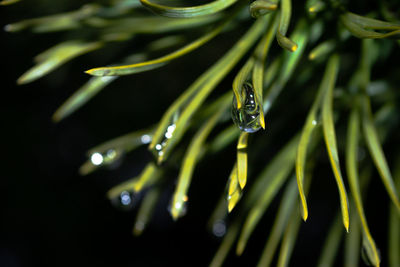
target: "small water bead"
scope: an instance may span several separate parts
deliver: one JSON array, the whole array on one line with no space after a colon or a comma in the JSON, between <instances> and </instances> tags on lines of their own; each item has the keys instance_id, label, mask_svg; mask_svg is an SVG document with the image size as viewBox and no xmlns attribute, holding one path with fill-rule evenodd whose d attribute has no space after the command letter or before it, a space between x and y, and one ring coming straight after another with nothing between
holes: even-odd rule
<instances>
[{"instance_id":1,"label":"small water bead","mask_svg":"<svg viewBox=\"0 0 400 267\"><path fill-rule=\"evenodd\" d=\"M125 191L122 191L118 197L112 200L112 204L116 207L122 210L129 210L133 208L135 201L136 196L132 193L134 192Z\"/></svg>"},{"instance_id":2,"label":"small water bead","mask_svg":"<svg viewBox=\"0 0 400 267\"><path fill-rule=\"evenodd\" d=\"M226 224L224 220L217 220L213 225L212 230L213 234L217 237L223 237L225 235L227 228Z\"/></svg>"},{"instance_id":3,"label":"small water bead","mask_svg":"<svg viewBox=\"0 0 400 267\"><path fill-rule=\"evenodd\" d=\"M253 133L257 131L261 128L260 119L260 109L259 105L255 102L255 93L253 88L250 83L245 83L242 88L240 93L241 93L242 106L239 110L237 107L237 101L235 96L233 97L233 101L232 105L231 114L233 122L237 125L240 130L246 132Z\"/></svg>"}]
</instances>

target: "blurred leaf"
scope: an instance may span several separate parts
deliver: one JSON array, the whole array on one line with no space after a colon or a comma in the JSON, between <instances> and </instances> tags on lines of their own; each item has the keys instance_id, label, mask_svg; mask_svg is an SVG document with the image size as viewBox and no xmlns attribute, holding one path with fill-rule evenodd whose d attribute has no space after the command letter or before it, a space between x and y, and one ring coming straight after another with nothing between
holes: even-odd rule
<instances>
[{"instance_id":1,"label":"blurred leaf","mask_svg":"<svg viewBox=\"0 0 400 267\"><path fill-rule=\"evenodd\" d=\"M107 196L109 199L113 199L119 196L123 191L134 192L136 193L141 191L157 182L161 176L162 172L154 163L149 163L138 176L130 179L112 188L107 192Z\"/></svg>"},{"instance_id":2,"label":"blurred leaf","mask_svg":"<svg viewBox=\"0 0 400 267\"><path fill-rule=\"evenodd\" d=\"M328 63L325 74L321 84L321 88L324 88L325 92L324 94L324 98L321 104L322 114L322 121L324 137L328 153L332 168L337 184L339 192L342 213L343 223L347 231L349 230L349 222L348 201L345 186L343 182L339 161L336 142L336 137L332 111L333 113L333 92L338 71L339 67L339 57L336 55L332 55Z\"/></svg>"},{"instance_id":3,"label":"blurred leaf","mask_svg":"<svg viewBox=\"0 0 400 267\"><path fill-rule=\"evenodd\" d=\"M335 266L334 263L335 257L341 241L343 235L340 220L340 215L338 214L335 218L331 226L326 239L322 248L318 262L317 267L328 267Z\"/></svg>"},{"instance_id":4,"label":"blurred leaf","mask_svg":"<svg viewBox=\"0 0 400 267\"><path fill-rule=\"evenodd\" d=\"M305 21L301 20L296 26L290 38L294 40L299 44L299 48L294 52L282 51L282 55L280 59L282 63L278 70L278 76L269 89L266 93L264 99L264 104L263 106L265 115L269 111L276 99L283 89L288 81L292 76L304 52L307 42L308 42L307 25ZM269 78L268 76L269 70L267 68L265 79L267 82ZM271 64L272 69L271 72L273 72L274 65L272 65L276 63ZM276 64L280 65L278 62Z\"/></svg>"},{"instance_id":5,"label":"blurred leaf","mask_svg":"<svg viewBox=\"0 0 400 267\"><path fill-rule=\"evenodd\" d=\"M108 77L93 77L85 84L80 88L61 105L55 112L52 117L53 121L58 122L73 113L78 109L85 104L98 93L109 84L117 78L116 76L112 76Z\"/></svg>"},{"instance_id":6,"label":"blurred leaf","mask_svg":"<svg viewBox=\"0 0 400 267\"><path fill-rule=\"evenodd\" d=\"M1 2L0 0L0 5L9 5L14 4L22 0L2 0Z\"/></svg>"},{"instance_id":7,"label":"blurred leaf","mask_svg":"<svg viewBox=\"0 0 400 267\"><path fill-rule=\"evenodd\" d=\"M371 156L378 171L387 191L389 195L396 207L399 213L400 211L400 204L399 200L390 170L387 163L386 158L383 151L373 122L371 109L368 96L364 95L361 100L362 108L362 126L364 138L366 142Z\"/></svg>"},{"instance_id":8,"label":"blurred leaf","mask_svg":"<svg viewBox=\"0 0 400 267\"><path fill-rule=\"evenodd\" d=\"M355 212L356 208L353 202L351 200L350 210L350 214L351 228L349 232L345 237L344 262L344 267L355 267L359 266L361 233L360 224L357 212Z\"/></svg>"},{"instance_id":9,"label":"blurred leaf","mask_svg":"<svg viewBox=\"0 0 400 267\"><path fill-rule=\"evenodd\" d=\"M158 187L154 187L156 188L151 188L145 195L141 205L137 214L133 230L133 234L136 236L140 236L146 227L152 216L156 205L161 193L161 189Z\"/></svg>"},{"instance_id":10,"label":"blurred leaf","mask_svg":"<svg viewBox=\"0 0 400 267\"><path fill-rule=\"evenodd\" d=\"M292 178L287 184L278 208L278 212L275 216L275 220L269 234L268 239L265 245L260 259L257 266L270 266L272 262L277 247L282 237L285 228L288 223L292 213L294 209L297 198L296 193L297 189L295 177Z\"/></svg>"},{"instance_id":11,"label":"blurred leaf","mask_svg":"<svg viewBox=\"0 0 400 267\"><path fill-rule=\"evenodd\" d=\"M308 56L309 60L313 60L323 58L321 59L325 59L325 57L335 49L336 45L336 44L335 40L328 40L321 43L312 49Z\"/></svg>"},{"instance_id":12,"label":"blurred leaf","mask_svg":"<svg viewBox=\"0 0 400 267\"><path fill-rule=\"evenodd\" d=\"M23 30L27 28L32 28L32 31L37 33L50 32L74 29L80 27L80 21L96 14L100 10L100 6L96 4L85 4L79 9L75 11L69 12L48 16L30 19L20 21L15 23L9 24L5 26L5 30L11 32L15 32ZM4 1L0 3L8 2L8 1ZM11 2L14 0L9 1Z\"/></svg>"},{"instance_id":13,"label":"blurred leaf","mask_svg":"<svg viewBox=\"0 0 400 267\"><path fill-rule=\"evenodd\" d=\"M346 154L346 163L347 171L351 192L354 199L358 214L360 218L361 223L363 232L363 246L366 250L367 255L371 263L375 266L379 266L380 262L379 253L374 241L370 233L364 212L363 204L362 203L361 192L359 184L358 169L357 163L358 153L357 154L358 147L360 124L359 111L356 104L351 113L349 121L347 137Z\"/></svg>"},{"instance_id":14,"label":"blurred leaf","mask_svg":"<svg viewBox=\"0 0 400 267\"><path fill-rule=\"evenodd\" d=\"M359 38L363 38L378 39L392 37L396 38L400 38L400 29L398 25L385 22L377 20L365 18L357 15L353 14L346 13L346 14L340 16L340 20L347 29L355 36ZM383 30L394 29L391 31L386 33L382 33L366 29L378 29Z\"/></svg>"},{"instance_id":15,"label":"blurred leaf","mask_svg":"<svg viewBox=\"0 0 400 267\"><path fill-rule=\"evenodd\" d=\"M171 7L153 3L148 0L140 0L141 3L152 11L160 15L169 17L182 18L189 18L208 15L216 13L236 3L239 0L215 0L209 3L197 6L187 7Z\"/></svg>"},{"instance_id":16,"label":"blurred leaf","mask_svg":"<svg viewBox=\"0 0 400 267\"><path fill-rule=\"evenodd\" d=\"M236 223L234 223L228 227L228 231L219 247L210 264L209 267L221 267L224 261L235 241L239 231L239 225Z\"/></svg>"},{"instance_id":17,"label":"blurred leaf","mask_svg":"<svg viewBox=\"0 0 400 267\"><path fill-rule=\"evenodd\" d=\"M291 254L292 254L295 243L300 225L301 222L300 215L297 210L293 210L289 220L289 224L288 224L284 233L284 234L279 255L278 262L277 266L279 267L288 266L290 261Z\"/></svg>"},{"instance_id":18,"label":"blurred leaf","mask_svg":"<svg viewBox=\"0 0 400 267\"><path fill-rule=\"evenodd\" d=\"M253 18L257 18L261 16L265 15L271 12L276 10L278 6L276 2L268 0L254 0L250 5L250 11L251 15Z\"/></svg>"},{"instance_id":19,"label":"blurred leaf","mask_svg":"<svg viewBox=\"0 0 400 267\"><path fill-rule=\"evenodd\" d=\"M66 41L55 46L46 51L37 57L39 62L33 67L23 74L17 81L18 84L25 84L36 80L44 76L66 62L72 59L81 55L92 51L100 48L104 44L101 42L86 42L78 40L71 41Z\"/></svg>"},{"instance_id":20,"label":"blurred leaf","mask_svg":"<svg viewBox=\"0 0 400 267\"><path fill-rule=\"evenodd\" d=\"M390 205L389 220L389 232L388 230L389 247L388 251L389 257L389 267L397 267L400 262L400 254L397 252L400 251L400 217L398 211L394 205ZM395 166L396 166L394 173L394 177L396 186L399 191L400 189L400 157L398 156Z\"/></svg>"}]
</instances>

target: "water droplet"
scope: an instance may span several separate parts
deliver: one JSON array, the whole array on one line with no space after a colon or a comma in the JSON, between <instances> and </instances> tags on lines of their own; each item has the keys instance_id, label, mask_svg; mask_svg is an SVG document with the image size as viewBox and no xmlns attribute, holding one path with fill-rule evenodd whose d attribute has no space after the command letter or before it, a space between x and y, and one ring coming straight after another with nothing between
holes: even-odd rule
<instances>
[{"instance_id":1,"label":"water droplet","mask_svg":"<svg viewBox=\"0 0 400 267\"><path fill-rule=\"evenodd\" d=\"M315 125L313 126L317 125L317 121L315 120L314 120L312 121L312 125Z\"/></svg>"},{"instance_id":2,"label":"water droplet","mask_svg":"<svg viewBox=\"0 0 400 267\"><path fill-rule=\"evenodd\" d=\"M112 200L112 204L116 207L122 210L129 210L133 208L135 200L135 195L131 192L126 191L122 191L118 197Z\"/></svg>"},{"instance_id":3,"label":"water droplet","mask_svg":"<svg viewBox=\"0 0 400 267\"><path fill-rule=\"evenodd\" d=\"M141 136L141 140L142 144L147 144L151 142L151 136L147 134Z\"/></svg>"},{"instance_id":4,"label":"water droplet","mask_svg":"<svg viewBox=\"0 0 400 267\"><path fill-rule=\"evenodd\" d=\"M212 230L213 234L217 237L223 237L225 235L227 227L225 221L221 220L217 220L213 225Z\"/></svg>"},{"instance_id":5,"label":"water droplet","mask_svg":"<svg viewBox=\"0 0 400 267\"><path fill-rule=\"evenodd\" d=\"M236 96L233 97L233 102L231 112L233 122L237 125L240 130L251 133L258 131L261 127L260 120L260 109L259 105L255 102L255 93L253 88L250 83L245 83L241 89L242 107L238 110L237 105Z\"/></svg>"},{"instance_id":6,"label":"water droplet","mask_svg":"<svg viewBox=\"0 0 400 267\"><path fill-rule=\"evenodd\" d=\"M98 166L102 164L104 160L102 155L100 153L96 152L91 155L90 159L93 165L94 165Z\"/></svg>"},{"instance_id":7,"label":"water droplet","mask_svg":"<svg viewBox=\"0 0 400 267\"><path fill-rule=\"evenodd\" d=\"M175 203L175 209L179 211L179 216L177 217L184 217L182 216L186 215L188 207L188 198L186 195L183 200L183 202L179 202ZM168 206L168 212L171 213L172 213L172 208L173 198L172 198Z\"/></svg>"}]
</instances>

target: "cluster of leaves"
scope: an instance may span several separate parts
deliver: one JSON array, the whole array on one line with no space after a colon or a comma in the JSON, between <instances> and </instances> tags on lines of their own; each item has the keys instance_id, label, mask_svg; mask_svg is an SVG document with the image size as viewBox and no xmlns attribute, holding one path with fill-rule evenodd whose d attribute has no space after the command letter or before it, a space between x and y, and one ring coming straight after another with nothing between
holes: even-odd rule
<instances>
[{"instance_id":1,"label":"cluster of leaves","mask_svg":"<svg viewBox=\"0 0 400 267\"><path fill-rule=\"evenodd\" d=\"M307 194L318 159L315 152L324 142L339 193L341 213L333 223L319 261L319 266L331 266L344 231L340 220L349 234L346 243L345 259L347 266L356 266L361 245L367 261L374 266L380 266L380 254L367 223L363 202L374 164L391 200L389 236L389 261L392 267L399 263L400 239L400 202L396 187L400 182L400 164L392 176L382 146L389 136L398 133L394 126L399 122L395 83L389 79L373 80L374 65L387 61L400 43L393 39L400 38L400 24L395 22L398 18L390 9L395 1L380 1L379 10L364 16L350 12L344 2L337 0L326 1L309 0L293 9L297 21L291 24L292 4L290 0L258 0L254 1L216 0L201 5L185 7L170 7L147 0L113 0L107 5L87 4L78 10L45 17L30 19L7 25L5 30L13 32L29 29L34 32L70 31L90 28L96 33L81 39L67 40L39 54L35 59L36 64L19 78L18 84L29 83L49 73L69 60L116 42L124 42L143 34L157 36L140 52L126 57L118 64L86 70L93 77L73 94L54 114L53 118L56 123L76 111L109 84L121 76L139 73L161 67L209 42L216 36L251 22L247 32L216 62L190 85L169 107L157 125L119 137L91 149L88 153L88 160L80 169L82 176L113 163L137 147L148 144L156 159L148 163L140 175L112 188L108 193L109 199L119 199L123 205L130 202L131 194L146 193L139 209L134 229L135 234L143 233L163 188L165 162L179 162L181 167L170 207L170 213L175 220L184 215L188 199L188 191L197 162L210 153L219 153L237 139L237 159L228 178L225 191L210 219L211 225L225 221L231 211L238 206L211 266L220 266L237 240L236 253L242 254L251 235L273 200L283 191L278 212L259 261L259 266L270 266L276 254L279 267L288 265L301 222L308 219ZM273 108L291 112L289 103L276 105L283 90L296 93L296 89L303 91L301 100L308 112L304 125L280 150L252 181L249 190L244 191L251 166L248 162L248 148L252 139L269 138L264 134L251 134L261 128L268 128L265 118ZM348 195L340 163L335 124L347 117L347 135L338 137L345 142L345 171L350 190ZM231 71L237 71L232 88L217 97L209 97ZM181 47L158 58L148 59L152 52L168 50L184 43ZM184 37L188 29L201 35L188 43ZM345 60L346 48L359 53L353 61ZM195 131L187 148L182 143L183 136ZM369 152L370 157L360 157L359 152L364 146ZM400 70L397 65L388 70L387 77ZM313 75L325 67L322 79ZM241 131L229 119L230 112ZM4 5L18 1L1 1ZM176 0L177 6L187 4ZM296 207L301 203L301 213ZM290 24L294 28L289 35ZM280 243L280 252L275 254ZM275 36L278 46L273 42Z\"/></svg>"}]
</instances>

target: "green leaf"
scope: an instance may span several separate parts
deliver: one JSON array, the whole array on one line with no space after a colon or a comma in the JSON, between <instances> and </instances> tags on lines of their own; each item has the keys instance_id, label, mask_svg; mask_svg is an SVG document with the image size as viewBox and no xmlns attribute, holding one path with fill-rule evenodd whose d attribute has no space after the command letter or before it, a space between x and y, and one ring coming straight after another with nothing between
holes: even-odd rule
<instances>
[{"instance_id":1,"label":"green leaf","mask_svg":"<svg viewBox=\"0 0 400 267\"><path fill-rule=\"evenodd\" d=\"M158 159L159 162L164 161L172 149L182 137L188 126L190 119L207 97L218 84L229 72L250 48L266 28L268 20L263 18L259 18L250 29L228 52L201 76L171 105L164 115L154 135L153 140L149 148L154 149L158 144L163 146L162 150L163 154ZM176 112L183 109L176 122L176 128L171 138L166 140L164 145L162 145L166 130Z\"/></svg>"},{"instance_id":2,"label":"green leaf","mask_svg":"<svg viewBox=\"0 0 400 267\"><path fill-rule=\"evenodd\" d=\"M308 41L307 25L305 20L301 20L297 25L290 38L294 40L299 44L299 48L294 52L282 51L283 54L280 58L282 65L278 66L279 62L272 64L271 74L269 74L269 69L265 73L265 79L267 82L269 78L274 71L275 67L280 67L276 70L279 71L276 81L272 84L270 89L266 93L264 99L264 113L267 113L272 106L276 99L283 89L288 81L292 76L305 50L306 45ZM273 64L278 64L274 66Z\"/></svg>"},{"instance_id":3,"label":"green leaf","mask_svg":"<svg viewBox=\"0 0 400 267\"><path fill-rule=\"evenodd\" d=\"M391 173L389 168L382 148L373 122L371 109L369 100L368 96L364 95L361 100L362 108L362 127L364 138L366 142L371 156L378 171L387 191L389 195L396 207L399 213L400 211L400 204L399 199L393 180Z\"/></svg>"},{"instance_id":4,"label":"green leaf","mask_svg":"<svg viewBox=\"0 0 400 267\"><path fill-rule=\"evenodd\" d=\"M325 91L321 109L322 109L322 121L324 137L331 165L337 184L339 192L342 213L343 223L347 231L349 230L349 221L348 202L347 195L341 172L337 149L336 141L336 137L332 111L333 113L333 92L338 71L339 67L339 57L336 55L332 55L328 63L321 86Z\"/></svg>"},{"instance_id":5,"label":"green leaf","mask_svg":"<svg viewBox=\"0 0 400 267\"><path fill-rule=\"evenodd\" d=\"M275 215L275 220L269 234L268 239L265 245L260 259L257 266L270 266L272 262L277 247L282 237L285 228L288 223L295 206L297 198L296 193L297 188L296 183L295 176L289 182L285 189L279 206L277 215Z\"/></svg>"},{"instance_id":6,"label":"green leaf","mask_svg":"<svg viewBox=\"0 0 400 267\"><path fill-rule=\"evenodd\" d=\"M361 232L359 218L357 212L355 212L356 208L353 201L351 201L350 210L350 220L352 223L351 229L347 235L345 235L344 263L344 267L348 267L359 266Z\"/></svg>"},{"instance_id":7,"label":"green leaf","mask_svg":"<svg viewBox=\"0 0 400 267\"><path fill-rule=\"evenodd\" d=\"M59 14L36 18L24 20L14 23L6 25L4 29L10 32L15 32L23 30L28 28L32 28L32 31L38 33L48 32L52 32L64 30L69 30L77 28L80 26L80 21L96 14L100 10L100 6L96 4L84 4L80 9L73 11ZM13 2L13 0L8 1L2 1L1 3Z\"/></svg>"},{"instance_id":8,"label":"green leaf","mask_svg":"<svg viewBox=\"0 0 400 267\"><path fill-rule=\"evenodd\" d=\"M223 240L212 260L209 266L212 267L221 267L224 261L235 241L239 231L239 224L235 221L233 224L228 227L228 231Z\"/></svg>"},{"instance_id":9,"label":"green leaf","mask_svg":"<svg viewBox=\"0 0 400 267\"><path fill-rule=\"evenodd\" d=\"M396 28L396 29L386 33L382 33L365 29L367 28L380 29L384 29L388 27L383 27L382 24L377 23L375 24L370 22L355 20L354 17L350 16L347 14L340 16L340 20L350 33L359 38L379 39L384 38L392 37L396 38L400 38L400 28ZM367 23L368 26L364 28L364 27ZM371 25L376 25L374 26Z\"/></svg>"},{"instance_id":10,"label":"green leaf","mask_svg":"<svg viewBox=\"0 0 400 267\"><path fill-rule=\"evenodd\" d=\"M113 199L117 197L124 191L134 192L137 193L152 185L158 181L161 177L162 171L153 163L149 163L143 170L139 176L130 179L112 188L107 192L107 196L109 199Z\"/></svg>"},{"instance_id":11,"label":"green leaf","mask_svg":"<svg viewBox=\"0 0 400 267\"><path fill-rule=\"evenodd\" d=\"M162 190L158 187L154 187L156 188L151 188L146 194L143 199L139 209L136 217L135 222L133 229L133 233L136 237L142 234L148 223L150 221L154 211L154 209L160 197Z\"/></svg>"},{"instance_id":12,"label":"green leaf","mask_svg":"<svg viewBox=\"0 0 400 267\"><path fill-rule=\"evenodd\" d=\"M322 58L323 59L336 48L336 44L335 40L328 40L321 43L311 50L308 56L309 60L313 60Z\"/></svg>"},{"instance_id":13,"label":"green leaf","mask_svg":"<svg viewBox=\"0 0 400 267\"><path fill-rule=\"evenodd\" d=\"M393 23L379 20L362 16L349 12L348 12L343 16L345 16L352 22L366 29L385 30L399 30L400 28L400 24L398 23Z\"/></svg>"},{"instance_id":14,"label":"green leaf","mask_svg":"<svg viewBox=\"0 0 400 267\"><path fill-rule=\"evenodd\" d=\"M271 12L276 10L278 6L276 2L268 0L254 0L250 5L250 13L253 18L257 18L264 15L268 14Z\"/></svg>"},{"instance_id":15,"label":"green leaf","mask_svg":"<svg viewBox=\"0 0 400 267\"><path fill-rule=\"evenodd\" d=\"M127 75L137 73L154 69L162 66L177 58L181 57L200 47L209 41L217 35L234 19L230 16L217 26L213 28L210 32L181 48L171 53L156 59L138 63L126 65L106 67L100 67L91 69L86 71L86 73L96 76L116 76Z\"/></svg>"},{"instance_id":16,"label":"green leaf","mask_svg":"<svg viewBox=\"0 0 400 267\"><path fill-rule=\"evenodd\" d=\"M301 221L300 216L298 212L298 210L293 210L289 220L289 224L288 224L284 233L284 234L279 255L277 266L280 267L288 266L289 264L290 259L295 243L300 226Z\"/></svg>"},{"instance_id":17,"label":"green leaf","mask_svg":"<svg viewBox=\"0 0 400 267\"><path fill-rule=\"evenodd\" d=\"M241 189L243 189L245 186L247 179L247 167L248 169L247 162L247 149L248 139L249 133L243 131L240 135L237 146L237 163L238 181Z\"/></svg>"},{"instance_id":18,"label":"green leaf","mask_svg":"<svg viewBox=\"0 0 400 267\"><path fill-rule=\"evenodd\" d=\"M295 156L295 151L298 139L297 135L281 150L267 166L258 177L256 182L249 193L248 202L246 203L252 203L248 214L245 220L238 242L236 251L238 255L242 254L249 238L267 208L273 199L274 198L292 170Z\"/></svg>"},{"instance_id":19,"label":"green leaf","mask_svg":"<svg viewBox=\"0 0 400 267\"><path fill-rule=\"evenodd\" d=\"M2 0L1 2L0 0L0 5L9 5L14 4L22 0Z\"/></svg>"},{"instance_id":20,"label":"green leaf","mask_svg":"<svg viewBox=\"0 0 400 267\"><path fill-rule=\"evenodd\" d=\"M121 156L133 150L142 145L148 144L151 141L153 129L144 129L146 130L135 131L130 133L113 139L92 148L87 152L89 159L80 167L79 172L82 175L86 175L105 165L109 165L114 163L121 158Z\"/></svg>"},{"instance_id":21,"label":"green leaf","mask_svg":"<svg viewBox=\"0 0 400 267\"><path fill-rule=\"evenodd\" d=\"M191 18L199 16L204 16L216 13L227 8L232 5L239 1L237 0L216 0L209 3L197 6L187 7L171 7L159 4L155 4L148 0L140 0L141 3L152 11L160 15L177 18Z\"/></svg>"},{"instance_id":22,"label":"green leaf","mask_svg":"<svg viewBox=\"0 0 400 267\"><path fill-rule=\"evenodd\" d=\"M317 267L329 267L334 266L334 262L336 254L340 244L340 242L343 236L340 220L340 218L339 214L338 214L332 224L329 231L326 239L323 246L318 262Z\"/></svg>"},{"instance_id":23,"label":"green leaf","mask_svg":"<svg viewBox=\"0 0 400 267\"><path fill-rule=\"evenodd\" d=\"M37 59L39 62L33 67L23 74L17 81L18 84L24 84L29 83L38 79L44 76L66 62L72 59L81 55L92 51L98 49L103 46L103 42L90 42L90 43L78 40L74 40L72 41L66 41L55 46L46 51L38 56Z\"/></svg>"},{"instance_id":24,"label":"green leaf","mask_svg":"<svg viewBox=\"0 0 400 267\"><path fill-rule=\"evenodd\" d=\"M52 117L53 121L58 122L65 118L87 103L93 97L109 84L114 81L118 77L114 76L115 77L93 77L85 84L80 88L63 103L55 112Z\"/></svg>"},{"instance_id":25,"label":"green leaf","mask_svg":"<svg viewBox=\"0 0 400 267\"><path fill-rule=\"evenodd\" d=\"M397 266L400 261L400 254L397 252L400 251L400 219L398 211L394 205L390 205L389 222L388 240L389 242L389 267L393 267ZM395 165L396 167L394 173L394 178L397 189L400 190L400 157L398 157Z\"/></svg>"},{"instance_id":26,"label":"green leaf","mask_svg":"<svg viewBox=\"0 0 400 267\"><path fill-rule=\"evenodd\" d=\"M366 250L366 253L371 263L375 266L379 266L380 262L379 252L371 235L368 226L366 219L362 202L361 193L359 182L357 161L358 155L358 146L360 126L359 110L358 110L356 104L351 113L349 121L347 137L346 154L346 166L351 192L354 199L357 210L361 223L364 237L363 246Z\"/></svg>"},{"instance_id":27,"label":"green leaf","mask_svg":"<svg viewBox=\"0 0 400 267\"><path fill-rule=\"evenodd\" d=\"M278 43L281 47L286 49L291 52L297 51L298 45L290 39L285 36L287 32L289 26L291 15L291 0L282 0L281 8L279 25L278 28L277 35L276 35Z\"/></svg>"},{"instance_id":28,"label":"green leaf","mask_svg":"<svg viewBox=\"0 0 400 267\"><path fill-rule=\"evenodd\" d=\"M170 212L174 220L178 219L181 214L184 204L187 199L187 193L191 180L194 169L200 154L203 148L206 139L214 127L217 123L224 111L225 111L226 107L222 106L219 111L206 122L196 134L193 138L184 157L183 163L179 174L178 181L173 197L171 210Z\"/></svg>"}]
</instances>

